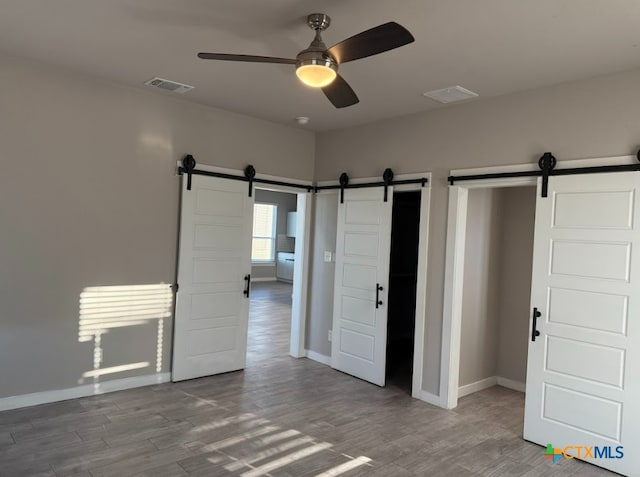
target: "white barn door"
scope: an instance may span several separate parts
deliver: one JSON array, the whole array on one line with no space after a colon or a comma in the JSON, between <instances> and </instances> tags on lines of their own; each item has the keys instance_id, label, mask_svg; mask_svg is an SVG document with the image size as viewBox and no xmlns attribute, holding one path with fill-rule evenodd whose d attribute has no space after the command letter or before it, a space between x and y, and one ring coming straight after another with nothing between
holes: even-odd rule
<instances>
[{"instance_id":1,"label":"white barn door","mask_svg":"<svg viewBox=\"0 0 640 477\"><path fill-rule=\"evenodd\" d=\"M532 292L532 310L537 307L536 327L539 335L531 328L528 354L524 438L538 444L566 450L567 454L625 475L638 475L640 465L640 172L550 177L548 198L541 198L539 182L536 216ZM593 447L590 451L575 446Z\"/></svg>"},{"instance_id":2,"label":"white barn door","mask_svg":"<svg viewBox=\"0 0 640 477\"><path fill-rule=\"evenodd\" d=\"M253 206L253 197L248 197L248 186L245 182L196 175L192 176L192 190L186 190L186 178L183 178L178 275L179 288L176 303L172 376L173 382L242 369L245 367L249 302L247 294L251 264L251 249Z\"/></svg>"},{"instance_id":3,"label":"white barn door","mask_svg":"<svg viewBox=\"0 0 640 477\"><path fill-rule=\"evenodd\" d=\"M332 367L380 386L385 385L387 322L387 297L389 270L393 190L389 186L387 203L383 201L384 188L348 189L344 191L344 203L339 205L338 214L331 363Z\"/></svg>"}]
</instances>

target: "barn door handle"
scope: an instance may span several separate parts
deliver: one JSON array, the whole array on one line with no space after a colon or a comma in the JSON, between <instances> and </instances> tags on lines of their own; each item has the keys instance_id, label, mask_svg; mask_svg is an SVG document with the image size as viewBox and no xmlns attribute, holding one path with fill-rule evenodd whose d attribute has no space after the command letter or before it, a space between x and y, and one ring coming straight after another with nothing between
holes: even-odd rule
<instances>
[{"instance_id":1,"label":"barn door handle","mask_svg":"<svg viewBox=\"0 0 640 477\"><path fill-rule=\"evenodd\" d=\"M250 288L251 276L252 275L249 274L245 275L244 279L246 283L245 288L243 291L243 293L248 299L250 296Z\"/></svg>"},{"instance_id":2,"label":"barn door handle","mask_svg":"<svg viewBox=\"0 0 640 477\"><path fill-rule=\"evenodd\" d=\"M379 298L379 292L382 291L383 291L383 287L378 283L376 283L376 309L378 309L380 305L384 304L383 303Z\"/></svg>"},{"instance_id":3,"label":"barn door handle","mask_svg":"<svg viewBox=\"0 0 640 477\"><path fill-rule=\"evenodd\" d=\"M541 315L541 313L535 306L533 310L532 321L532 327L531 340L534 341L536 340L536 337L540 336L540 331L537 330L537 320Z\"/></svg>"}]
</instances>

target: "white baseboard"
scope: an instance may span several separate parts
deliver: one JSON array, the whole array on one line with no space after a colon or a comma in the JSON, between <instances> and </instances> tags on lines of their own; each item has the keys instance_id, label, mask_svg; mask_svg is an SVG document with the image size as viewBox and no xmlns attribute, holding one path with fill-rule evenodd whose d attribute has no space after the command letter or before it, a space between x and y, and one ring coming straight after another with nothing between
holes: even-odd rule
<instances>
[{"instance_id":1,"label":"white baseboard","mask_svg":"<svg viewBox=\"0 0 640 477\"><path fill-rule=\"evenodd\" d=\"M458 398L489 388L496 385L520 392L525 392L526 383L521 382L497 376L493 376L470 384L459 387L458 392Z\"/></svg>"},{"instance_id":2,"label":"white baseboard","mask_svg":"<svg viewBox=\"0 0 640 477\"><path fill-rule=\"evenodd\" d=\"M423 401L429 404L446 409L446 405L442 401L441 397L427 391L421 390L413 390L412 397Z\"/></svg>"},{"instance_id":3,"label":"white baseboard","mask_svg":"<svg viewBox=\"0 0 640 477\"><path fill-rule=\"evenodd\" d=\"M92 384L83 385L71 388L33 393L29 394L0 398L0 411L8 410L31 406L84 397L127 389L157 384L170 382L170 373L160 373L156 374L125 378L101 382L96 385Z\"/></svg>"},{"instance_id":4,"label":"white baseboard","mask_svg":"<svg viewBox=\"0 0 640 477\"><path fill-rule=\"evenodd\" d=\"M521 392L525 392L526 385L525 383L501 377L497 377L497 385L513 390Z\"/></svg>"},{"instance_id":5,"label":"white baseboard","mask_svg":"<svg viewBox=\"0 0 640 477\"><path fill-rule=\"evenodd\" d=\"M489 388L497 384L497 377L493 376L459 387L458 390L458 398Z\"/></svg>"},{"instance_id":6,"label":"white baseboard","mask_svg":"<svg viewBox=\"0 0 640 477\"><path fill-rule=\"evenodd\" d=\"M332 365L331 364L331 357L315 352L311 350L306 350L306 357L312 360L319 362L328 366Z\"/></svg>"},{"instance_id":7,"label":"white baseboard","mask_svg":"<svg viewBox=\"0 0 640 477\"><path fill-rule=\"evenodd\" d=\"M275 277L260 277L256 278L252 278L251 281L254 282L273 282L277 281L277 278Z\"/></svg>"}]
</instances>

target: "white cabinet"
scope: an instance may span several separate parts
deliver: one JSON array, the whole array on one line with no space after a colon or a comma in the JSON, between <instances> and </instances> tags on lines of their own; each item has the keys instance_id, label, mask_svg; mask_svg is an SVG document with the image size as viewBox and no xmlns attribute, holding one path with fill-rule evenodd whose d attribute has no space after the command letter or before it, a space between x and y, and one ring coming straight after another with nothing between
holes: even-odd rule
<instances>
[{"instance_id":1,"label":"white cabinet","mask_svg":"<svg viewBox=\"0 0 640 477\"><path fill-rule=\"evenodd\" d=\"M277 279L285 281L292 282L293 280L294 263L294 253L284 252L278 252L277 255L276 271L276 275Z\"/></svg>"},{"instance_id":2,"label":"white cabinet","mask_svg":"<svg viewBox=\"0 0 640 477\"><path fill-rule=\"evenodd\" d=\"M295 237L296 235L297 219L297 212L293 211L295 212L288 212L287 217L287 228L286 235L289 237Z\"/></svg>"}]
</instances>

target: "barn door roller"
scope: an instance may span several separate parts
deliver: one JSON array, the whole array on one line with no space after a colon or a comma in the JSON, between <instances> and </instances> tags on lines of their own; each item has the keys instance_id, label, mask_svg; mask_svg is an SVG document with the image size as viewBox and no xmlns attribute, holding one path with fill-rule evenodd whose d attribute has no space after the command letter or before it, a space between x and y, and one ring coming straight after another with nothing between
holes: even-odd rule
<instances>
[{"instance_id":1,"label":"barn door roller","mask_svg":"<svg viewBox=\"0 0 640 477\"><path fill-rule=\"evenodd\" d=\"M388 188L389 186L392 182L394 176L393 171L389 168L388 168L383 172L384 192L384 202L388 202Z\"/></svg>"},{"instance_id":2,"label":"barn door roller","mask_svg":"<svg viewBox=\"0 0 640 477\"><path fill-rule=\"evenodd\" d=\"M347 186L349 182L349 178L347 174L343 172L340 176L339 178L340 190L340 204L344 203L344 190L346 186Z\"/></svg>"},{"instance_id":3,"label":"barn door roller","mask_svg":"<svg viewBox=\"0 0 640 477\"><path fill-rule=\"evenodd\" d=\"M549 176L551 172L555 167L558 162L551 152L545 152L538 162L538 166L542 171L542 180L541 197L548 197L548 186Z\"/></svg>"},{"instance_id":4,"label":"barn door roller","mask_svg":"<svg viewBox=\"0 0 640 477\"><path fill-rule=\"evenodd\" d=\"M252 197L253 186L253 182L256 174L256 170L255 169L252 165L248 165L245 169L244 172L245 176L248 180L249 184L248 195L250 197Z\"/></svg>"},{"instance_id":5,"label":"barn door roller","mask_svg":"<svg viewBox=\"0 0 640 477\"><path fill-rule=\"evenodd\" d=\"M195 158L191 154L184 156L182 163L183 163L183 167L187 173L187 190L191 190L192 184L192 175L195 168L196 164Z\"/></svg>"}]
</instances>

